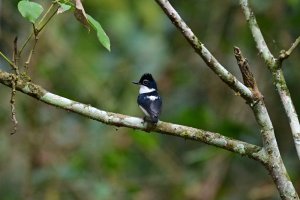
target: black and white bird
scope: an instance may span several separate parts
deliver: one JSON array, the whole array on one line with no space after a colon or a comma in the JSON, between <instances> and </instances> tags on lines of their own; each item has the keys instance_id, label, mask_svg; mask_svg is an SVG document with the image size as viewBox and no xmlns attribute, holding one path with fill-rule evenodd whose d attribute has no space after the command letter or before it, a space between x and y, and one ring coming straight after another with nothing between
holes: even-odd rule
<instances>
[{"instance_id":1,"label":"black and white bird","mask_svg":"<svg viewBox=\"0 0 300 200\"><path fill-rule=\"evenodd\" d=\"M158 93L157 87L156 83L151 74L147 73L145 73L140 79L138 82L134 82L132 83L137 84L140 86L139 93L137 100L138 105L145 114L146 115L144 119L146 121L155 124L158 122L158 118L161 112L162 102L160 95Z\"/></svg>"}]
</instances>

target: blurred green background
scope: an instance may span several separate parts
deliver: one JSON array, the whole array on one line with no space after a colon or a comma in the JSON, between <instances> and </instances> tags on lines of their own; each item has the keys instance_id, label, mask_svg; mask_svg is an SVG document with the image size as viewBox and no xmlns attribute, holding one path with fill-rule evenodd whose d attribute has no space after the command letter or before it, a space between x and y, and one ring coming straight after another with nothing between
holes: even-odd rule
<instances>
[{"instance_id":1,"label":"blurred green background","mask_svg":"<svg viewBox=\"0 0 300 200\"><path fill-rule=\"evenodd\" d=\"M217 199L279 199L278 193L266 170L258 163L247 158L213 147L201 143L153 133L146 133L126 128L115 128L45 104L21 93L17 93L16 108L19 124L17 134L10 136L12 125L10 118L10 89L1 84L0 125L0 195L2 200L19 199L42 199L51 200L68 199L107 200L111 199L158 200L176 199L204 200ZM261 145L259 130L251 111L242 99L234 94L205 64L195 53L154 1L126 0L104 0L92 1L84 0L84 5L87 13L99 21L110 38L112 50L108 52L98 42L94 32L89 32L75 20L71 12L56 16L42 33L29 70L32 80L53 93L105 110L140 117L144 116L136 104L138 88L130 82L137 79L145 72L152 73L158 82L160 93L163 98L163 111L161 120L218 132L224 135L256 144ZM271 77L256 49L242 12L236 0L175 0L171 2L194 32L223 65L242 80L233 53L233 46L239 46L248 59L264 97L273 122L282 156L295 187L300 191L300 167L294 146L287 119L272 83ZM269 47L277 57L281 49L287 49L300 33L300 0L254 0L250 1ZM10 56L12 51L12 42L15 36L19 36L19 42L23 43L31 29L30 25L17 11L17 0L0 0L0 50ZM296 48L292 56L284 64L284 71L296 108L300 113L299 77L300 48ZM0 70L10 70L7 64L0 58ZM38 1L46 7L51 1Z\"/></svg>"}]
</instances>

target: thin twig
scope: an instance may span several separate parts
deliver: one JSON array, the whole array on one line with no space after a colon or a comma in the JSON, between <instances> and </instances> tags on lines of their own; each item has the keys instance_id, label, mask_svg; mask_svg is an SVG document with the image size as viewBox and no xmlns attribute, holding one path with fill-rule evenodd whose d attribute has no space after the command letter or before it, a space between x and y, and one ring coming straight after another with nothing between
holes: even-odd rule
<instances>
[{"instance_id":1,"label":"thin twig","mask_svg":"<svg viewBox=\"0 0 300 200\"><path fill-rule=\"evenodd\" d=\"M31 33L30 34L20 49L19 53L18 51L18 56L21 57L21 55L24 49L32 37L33 37L34 33L33 32Z\"/></svg>"},{"instance_id":2,"label":"thin twig","mask_svg":"<svg viewBox=\"0 0 300 200\"><path fill-rule=\"evenodd\" d=\"M13 125L13 129L11 133L11 134L15 134L17 132L17 128L18 122L16 118L15 104L16 88L16 82L18 78L18 77L14 76L16 75L11 75L11 82L12 86L10 103L11 107L11 118Z\"/></svg>"},{"instance_id":3,"label":"thin twig","mask_svg":"<svg viewBox=\"0 0 300 200\"><path fill-rule=\"evenodd\" d=\"M281 62L289 57L300 42L300 36L298 36L298 37L292 45L287 51L283 50L280 52L279 59Z\"/></svg>"},{"instance_id":4,"label":"thin twig","mask_svg":"<svg viewBox=\"0 0 300 200\"><path fill-rule=\"evenodd\" d=\"M51 10L56 3L57 2L53 2L49 7L46 12L42 17L37 26L38 28L40 26L41 22L45 21L44 20Z\"/></svg>"},{"instance_id":5,"label":"thin twig","mask_svg":"<svg viewBox=\"0 0 300 200\"><path fill-rule=\"evenodd\" d=\"M18 56L20 57L24 49L30 40L36 33L33 32L32 31L28 37L25 42L20 49L19 53L18 51ZM51 4L51 5L41 19L38 24L38 26L43 22L46 17L53 8L54 5L58 3L55 2ZM56 12L58 8L56 8L54 13L52 13L50 17L47 20L42 26L43 27L41 27L37 29L37 33L39 33L51 19L52 19Z\"/></svg>"},{"instance_id":6,"label":"thin twig","mask_svg":"<svg viewBox=\"0 0 300 200\"><path fill-rule=\"evenodd\" d=\"M11 65L11 66L15 72L16 75L19 76L19 72L18 63L19 58L18 53L18 49L17 45L18 37L16 36L14 40L13 47L13 61L11 61L15 64L13 65Z\"/></svg>"},{"instance_id":7,"label":"thin twig","mask_svg":"<svg viewBox=\"0 0 300 200\"><path fill-rule=\"evenodd\" d=\"M0 51L0 56L2 56L7 63L13 68L13 71L14 69L18 77L19 74L18 67L7 57Z\"/></svg>"},{"instance_id":8,"label":"thin twig","mask_svg":"<svg viewBox=\"0 0 300 200\"><path fill-rule=\"evenodd\" d=\"M18 37L16 36L14 40L13 47L14 47L13 50L13 59L12 59L14 64L16 65L14 66L18 66L18 59L19 61L18 52L18 46L17 45Z\"/></svg>"},{"instance_id":9,"label":"thin twig","mask_svg":"<svg viewBox=\"0 0 300 200\"><path fill-rule=\"evenodd\" d=\"M33 23L34 38L35 36L33 46L31 50L30 51L29 55L25 63L25 67L24 65L25 70L25 74L29 73L28 72L28 68L33 55L35 52L35 48L37 44L39 36L38 38L38 32L34 24Z\"/></svg>"},{"instance_id":10,"label":"thin twig","mask_svg":"<svg viewBox=\"0 0 300 200\"><path fill-rule=\"evenodd\" d=\"M41 32L44 28L55 15L57 12L58 8L57 7L47 20L41 27L37 29L37 33Z\"/></svg>"}]
</instances>

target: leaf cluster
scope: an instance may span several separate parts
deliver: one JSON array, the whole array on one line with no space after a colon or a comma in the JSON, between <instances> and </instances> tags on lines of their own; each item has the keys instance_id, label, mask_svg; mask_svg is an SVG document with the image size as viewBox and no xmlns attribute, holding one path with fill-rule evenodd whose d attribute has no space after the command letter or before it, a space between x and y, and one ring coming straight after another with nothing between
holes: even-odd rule
<instances>
[{"instance_id":1,"label":"leaf cluster","mask_svg":"<svg viewBox=\"0 0 300 200\"><path fill-rule=\"evenodd\" d=\"M85 10L81 2L81 0L75 0L75 4L70 1L61 0L57 0L53 2L58 5L58 8L56 13L59 14L64 13L69 11L74 13L75 18L89 30L91 26L95 32L96 30L97 37L99 41L106 49L110 51L110 42L109 38L103 29L100 23L90 15L86 14ZM27 0L21 0L18 4L18 9L21 14L23 17L34 25L36 25L44 10L43 6L41 4ZM39 22L40 25L44 18L42 18Z\"/></svg>"}]
</instances>

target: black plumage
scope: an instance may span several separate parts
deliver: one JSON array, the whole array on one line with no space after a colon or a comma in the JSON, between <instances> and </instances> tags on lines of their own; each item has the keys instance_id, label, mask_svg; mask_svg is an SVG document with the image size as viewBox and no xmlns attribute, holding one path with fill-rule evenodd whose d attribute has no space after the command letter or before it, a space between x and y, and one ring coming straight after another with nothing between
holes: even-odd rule
<instances>
[{"instance_id":1,"label":"black plumage","mask_svg":"<svg viewBox=\"0 0 300 200\"><path fill-rule=\"evenodd\" d=\"M157 123L158 122L158 118L161 112L162 102L161 98L156 90L155 91L148 93L143 93L138 95L137 102L145 114L146 116L146 121L149 121L153 123Z\"/></svg>"},{"instance_id":2,"label":"black plumage","mask_svg":"<svg viewBox=\"0 0 300 200\"><path fill-rule=\"evenodd\" d=\"M161 112L162 104L162 100L159 94L158 95L157 87L156 83L151 74L147 73L140 78L139 82L134 82L132 83L140 85L139 96L138 94L137 102L139 106L145 114L146 115L144 119L145 121L150 122L156 124L158 121L159 116Z\"/></svg>"}]
</instances>

